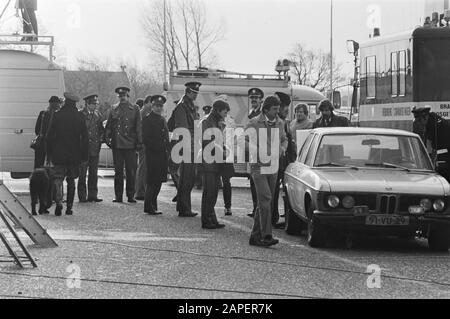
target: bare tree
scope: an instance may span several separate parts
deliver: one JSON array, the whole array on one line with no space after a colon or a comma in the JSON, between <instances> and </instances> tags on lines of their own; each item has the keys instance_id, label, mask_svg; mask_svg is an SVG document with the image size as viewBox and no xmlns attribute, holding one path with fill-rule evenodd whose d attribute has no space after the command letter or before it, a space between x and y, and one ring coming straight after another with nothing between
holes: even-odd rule
<instances>
[{"instance_id":1,"label":"bare tree","mask_svg":"<svg viewBox=\"0 0 450 319\"><path fill-rule=\"evenodd\" d=\"M163 91L162 84L156 80L154 75L139 67L135 63L125 62L121 63L121 64L125 73L126 73L128 78L131 91L130 93L130 97L133 103L137 98L144 98L148 95L159 94Z\"/></svg>"},{"instance_id":2,"label":"bare tree","mask_svg":"<svg viewBox=\"0 0 450 319\"><path fill-rule=\"evenodd\" d=\"M294 81L300 84L310 86L321 91L329 90L330 84L330 80L331 76L330 71L330 53L327 53L321 50L311 50L298 43L294 46L294 50L287 55L291 62L291 71L295 77ZM342 64L335 61L333 57L333 87L335 87L345 79L342 73Z\"/></svg>"},{"instance_id":3,"label":"bare tree","mask_svg":"<svg viewBox=\"0 0 450 319\"><path fill-rule=\"evenodd\" d=\"M222 40L224 36L224 24L222 22L215 26L211 25L207 18L207 14L205 4L200 0L179 0L175 1L167 1L165 14L166 20L166 56L170 70L177 70L182 67L191 68L194 64L198 67L205 67L207 63L215 62L217 58L214 54L213 49L214 44ZM141 22L143 28L148 42L149 49L159 57L162 57L164 53L164 2L161 0L155 0L151 5L143 8Z\"/></svg>"}]
</instances>

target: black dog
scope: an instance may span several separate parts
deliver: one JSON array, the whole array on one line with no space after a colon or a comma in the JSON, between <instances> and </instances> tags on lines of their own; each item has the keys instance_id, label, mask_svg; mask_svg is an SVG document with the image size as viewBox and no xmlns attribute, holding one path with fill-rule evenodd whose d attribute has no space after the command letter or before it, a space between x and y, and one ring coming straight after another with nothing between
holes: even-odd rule
<instances>
[{"instance_id":1,"label":"black dog","mask_svg":"<svg viewBox=\"0 0 450 319\"><path fill-rule=\"evenodd\" d=\"M37 215L36 210L36 205L39 199L39 214L49 214L48 210L52 205L52 197L54 185L54 177L52 171L48 166L43 168L38 168L34 170L30 177L30 186L31 206L33 215Z\"/></svg>"}]
</instances>

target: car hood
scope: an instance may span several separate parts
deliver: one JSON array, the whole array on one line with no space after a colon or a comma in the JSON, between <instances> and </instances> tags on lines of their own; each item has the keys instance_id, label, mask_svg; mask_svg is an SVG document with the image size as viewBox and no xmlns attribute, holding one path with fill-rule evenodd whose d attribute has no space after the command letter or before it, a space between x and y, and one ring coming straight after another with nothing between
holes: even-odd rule
<instances>
[{"instance_id":1,"label":"car hood","mask_svg":"<svg viewBox=\"0 0 450 319\"><path fill-rule=\"evenodd\" d=\"M317 175L328 183L331 192L344 192L348 191L367 192L397 193L420 194L448 195L450 187L443 177L437 174L429 172L409 172L397 170L388 170L361 169L357 170L349 169L336 169L332 168L330 169L316 170Z\"/></svg>"}]
</instances>

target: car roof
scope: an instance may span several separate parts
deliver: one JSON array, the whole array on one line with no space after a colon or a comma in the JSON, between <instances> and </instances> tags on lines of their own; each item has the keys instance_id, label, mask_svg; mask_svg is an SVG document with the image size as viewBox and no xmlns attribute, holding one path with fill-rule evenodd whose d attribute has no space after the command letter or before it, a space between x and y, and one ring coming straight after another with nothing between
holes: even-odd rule
<instances>
[{"instance_id":1,"label":"car roof","mask_svg":"<svg viewBox=\"0 0 450 319\"><path fill-rule=\"evenodd\" d=\"M396 129L379 128L359 127L330 127L328 128L317 128L312 130L312 132L322 135L343 134L376 134L395 135L406 136L417 137L417 134L408 131Z\"/></svg>"}]
</instances>

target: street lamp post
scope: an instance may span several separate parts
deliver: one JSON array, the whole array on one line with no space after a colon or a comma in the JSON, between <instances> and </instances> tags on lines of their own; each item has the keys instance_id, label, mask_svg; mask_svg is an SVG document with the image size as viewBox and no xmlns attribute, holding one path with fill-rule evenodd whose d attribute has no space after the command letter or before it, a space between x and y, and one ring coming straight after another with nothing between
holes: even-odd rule
<instances>
[{"instance_id":1,"label":"street lamp post","mask_svg":"<svg viewBox=\"0 0 450 319\"><path fill-rule=\"evenodd\" d=\"M357 112L357 96L359 84L358 83L358 59L359 47L359 43L353 40L347 40L347 49L350 54L353 54L354 58L354 72L353 87L352 102L350 112L350 118L352 114Z\"/></svg>"}]
</instances>

